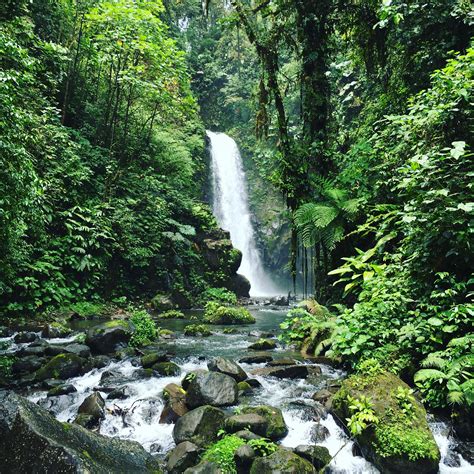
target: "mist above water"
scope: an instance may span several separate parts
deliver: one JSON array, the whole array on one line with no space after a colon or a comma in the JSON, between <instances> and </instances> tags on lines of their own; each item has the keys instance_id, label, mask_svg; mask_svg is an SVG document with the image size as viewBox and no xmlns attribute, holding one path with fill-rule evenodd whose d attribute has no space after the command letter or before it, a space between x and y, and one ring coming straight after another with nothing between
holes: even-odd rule
<instances>
[{"instance_id":1,"label":"mist above water","mask_svg":"<svg viewBox=\"0 0 474 474\"><path fill-rule=\"evenodd\" d=\"M242 262L238 272L248 278L251 284L250 295L255 296L268 296L278 294L278 289L264 268L261 256L256 244L255 234L251 219L248 201L246 179L239 150L235 141L226 134L207 131L210 142L213 195L213 211L220 226L225 230L229 231L233 245L242 252Z\"/></svg>"}]
</instances>

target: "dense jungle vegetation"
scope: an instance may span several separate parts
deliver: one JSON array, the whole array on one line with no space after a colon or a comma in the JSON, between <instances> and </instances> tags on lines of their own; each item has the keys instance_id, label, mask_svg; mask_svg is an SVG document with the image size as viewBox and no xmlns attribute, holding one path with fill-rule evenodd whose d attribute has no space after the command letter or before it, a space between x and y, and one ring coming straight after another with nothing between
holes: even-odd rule
<instances>
[{"instance_id":1,"label":"dense jungle vegetation","mask_svg":"<svg viewBox=\"0 0 474 474\"><path fill-rule=\"evenodd\" d=\"M192 302L208 289L224 286L225 274L204 268L198 248L199 235L215 231L216 223L205 203L208 174L204 128L228 132L243 149L252 191L252 206L262 227L278 223L276 232L260 236L269 260L282 267L281 248L288 249L288 267L293 277L302 277L304 295L313 295L317 303L291 311L285 327L287 341L306 344L309 353L341 357L355 368L371 359L416 385L431 408L471 409L474 402L474 347L472 290L473 232L472 88L474 51L469 41L474 12L468 0L400 1L277 0L214 2L162 0L6 0L0 7L0 310L7 315L29 314L78 302L149 298L164 290Z\"/></svg>"}]
</instances>

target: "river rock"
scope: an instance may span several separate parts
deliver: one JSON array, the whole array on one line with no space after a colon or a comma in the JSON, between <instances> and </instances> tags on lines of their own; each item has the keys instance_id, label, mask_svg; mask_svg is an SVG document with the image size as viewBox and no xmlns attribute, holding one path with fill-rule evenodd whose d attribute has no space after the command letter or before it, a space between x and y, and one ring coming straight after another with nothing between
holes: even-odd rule
<instances>
[{"instance_id":1,"label":"river rock","mask_svg":"<svg viewBox=\"0 0 474 474\"><path fill-rule=\"evenodd\" d=\"M97 326L89 330L86 339L86 343L94 354L108 354L116 351L121 346L127 345L130 340L134 330L132 325L129 321L121 320L112 320Z\"/></svg>"},{"instance_id":2,"label":"river rock","mask_svg":"<svg viewBox=\"0 0 474 474\"><path fill-rule=\"evenodd\" d=\"M63 380L81 375L83 372L83 367L86 361L81 357L75 354L69 354L60 354L54 357L48 362L36 371L34 376L36 381L41 381L52 378L61 379Z\"/></svg>"},{"instance_id":3,"label":"river rock","mask_svg":"<svg viewBox=\"0 0 474 474\"><path fill-rule=\"evenodd\" d=\"M23 357L19 359L15 359L12 365L11 369L13 374L30 373L34 372L38 369L46 362L46 358L40 358L36 356L32 355L32 356Z\"/></svg>"},{"instance_id":4,"label":"river rock","mask_svg":"<svg viewBox=\"0 0 474 474\"><path fill-rule=\"evenodd\" d=\"M159 293L150 301L152 308L158 311L165 311L175 309L176 306L173 301L171 295Z\"/></svg>"},{"instance_id":5,"label":"river rock","mask_svg":"<svg viewBox=\"0 0 474 474\"><path fill-rule=\"evenodd\" d=\"M273 441L277 441L285 437L288 433L288 428L284 420L283 415L280 409L267 405L260 405L262 406L243 407L240 413L244 415L251 414L255 414L265 419L267 423L265 431L263 435Z\"/></svg>"},{"instance_id":6,"label":"river rock","mask_svg":"<svg viewBox=\"0 0 474 474\"><path fill-rule=\"evenodd\" d=\"M256 439L260 439L263 437L254 433L247 429L244 429L233 434L236 436L246 441L254 440Z\"/></svg>"},{"instance_id":7,"label":"river rock","mask_svg":"<svg viewBox=\"0 0 474 474\"><path fill-rule=\"evenodd\" d=\"M236 405L238 398L238 390L236 381L230 376L216 372L208 372L204 373L197 373L190 383L187 389L186 404L191 408L195 408L203 405L222 406L227 406Z\"/></svg>"},{"instance_id":8,"label":"river rock","mask_svg":"<svg viewBox=\"0 0 474 474\"><path fill-rule=\"evenodd\" d=\"M22 348L18 351L15 354L16 357L26 357L31 356L40 357L45 355L46 351L46 347L44 344L40 344L36 345L37 344L33 343L29 345Z\"/></svg>"},{"instance_id":9,"label":"river rock","mask_svg":"<svg viewBox=\"0 0 474 474\"><path fill-rule=\"evenodd\" d=\"M247 379L247 375L243 369L236 363L228 359L221 357L216 357L210 360L207 365L209 370L210 371L222 373L231 377L234 378L237 382L241 382Z\"/></svg>"},{"instance_id":10,"label":"river rock","mask_svg":"<svg viewBox=\"0 0 474 474\"><path fill-rule=\"evenodd\" d=\"M225 474L219 467L218 465L212 462L207 461L203 461L196 466L189 468L184 471L184 474Z\"/></svg>"},{"instance_id":11,"label":"river rock","mask_svg":"<svg viewBox=\"0 0 474 474\"><path fill-rule=\"evenodd\" d=\"M191 382L197 375L198 374L207 374L208 372L207 370L201 369L197 369L193 371L186 374L184 378L182 379L181 384L184 390L187 390Z\"/></svg>"},{"instance_id":12,"label":"river rock","mask_svg":"<svg viewBox=\"0 0 474 474\"><path fill-rule=\"evenodd\" d=\"M272 454L268 456L255 459L250 470L250 474L273 474L277 473L294 474L315 474L315 470L312 464L306 460L290 451L285 449L280 448Z\"/></svg>"},{"instance_id":13,"label":"river rock","mask_svg":"<svg viewBox=\"0 0 474 474\"><path fill-rule=\"evenodd\" d=\"M78 424L86 428L93 429L97 428L101 420L105 419L105 402L100 393L96 392L86 397L78 409L78 415L74 421L74 423Z\"/></svg>"},{"instance_id":14,"label":"river rock","mask_svg":"<svg viewBox=\"0 0 474 474\"><path fill-rule=\"evenodd\" d=\"M57 396L70 394L71 393L77 392L77 389L71 384L62 384L57 386L50 389L47 394L47 397Z\"/></svg>"},{"instance_id":15,"label":"river rock","mask_svg":"<svg viewBox=\"0 0 474 474\"><path fill-rule=\"evenodd\" d=\"M268 339L259 339L254 343L249 346L248 349L257 351L264 350L271 350L275 349L277 345L275 341Z\"/></svg>"},{"instance_id":16,"label":"river rock","mask_svg":"<svg viewBox=\"0 0 474 474\"><path fill-rule=\"evenodd\" d=\"M290 379L305 378L308 376L309 371L307 365L290 365L292 366L276 367L270 367L255 369L250 373L255 374L253 375L269 376L283 379L286 378Z\"/></svg>"},{"instance_id":17,"label":"river rock","mask_svg":"<svg viewBox=\"0 0 474 474\"><path fill-rule=\"evenodd\" d=\"M197 463L199 456L199 448L194 444L188 441L184 441L176 446L173 450L169 453L167 463L167 471L171 474L178 474L182 473L188 468L193 466Z\"/></svg>"},{"instance_id":18,"label":"river rock","mask_svg":"<svg viewBox=\"0 0 474 474\"><path fill-rule=\"evenodd\" d=\"M318 402L318 403L325 404L329 399L333 397L333 393L326 389L323 389L313 394L312 399Z\"/></svg>"},{"instance_id":19,"label":"river rock","mask_svg":"<svg viewBox=\"0 0 474 474\"><path fill-rule=\"evenodd\" d=\"M200 446L204 446L216 441L218 436L217 433L224 427L225 415L223 411L211 406L202 406L185 414L177 420L173 430L173 438L177 445L184 441L190 441Z\"/></svg>"},{"instance_id":20,"label":"river rock","mask_svg":"<svg viewBox=\"0 0 474 474\"><path fill-rule=\"evenodd\" d=\"M160 362L155 364L151 367L153 371L157 374L161 376L174 376L178 375L182 372L181 371L180 367L176 364L171 362Z\"/></svg>"},{"instance_id":21,"label":"river rock","mask_svg":"<svg viewBox=\"0 0 474 474\"><path fill-rule=\"evenodd\" d=\"M315 443L319 443L325 441L330 435L328 428L323 425L319 423L318 423L311 427L310 432L310 438L311 442Z\"/></svg>"},{"instance_id":22,"label":"river rock","mask_svg":"<svg viewBox=\"0 0 474 474\"><path fill-rule=\"evenodd\" d=\"M263 363L267 363L273 360L273 357L265 354L263 355L246 356L239 359L239 363L256 364Z\"/></svg>"},{"instance_id":23,"label":"river rock","mask_svg":"<svg viewBox=\"0 0 474 474\"><path fill-rule=\"evenodd\" d=\"M91 353L90 349L87 345L78 343L73 343L66 345L50 345L46 346L45 351L46 355L54 356L59 354L68 353L75 354L79 356L84 358L88 358Z\"/></svg>"},{"instance_id":24,"label":"river rock","mask_svg":"<svg viewBox=\"0 0 474 474\"><path fill-rule=\"evenodd\" d=\"M49 323L44 326L41 332L41 336L44 338L61 338L69 336L73 331L60 323L54 322L53 323Z\"/></svg>"},{"instance_id":25,"label":"river rock","mask_svg":"<svg viewBox=\"0 0 474 474\"><path fill-rule=\"evenodd\" d=\"M294 453L309 461L318 471L322 469L328 464L329 464L332 458L327 448L321 446L311 445L300 445L295 448Z\"/></svg>"},{"instance_id":26,"label":"river rock","mask_svg":"<svg viewBox=\"0 0 474 474\"><path fill-rule=\"evenodd\" d=\"M142 357L141 357L140 361L143 368L150 368L155 364L165 362L169 362L169 356L164 352L152 352L146 354Z\"/></svg>"},{"instance_id":27,"label":"river rock","mask_svg":"<svg viewBox=\"0 0 474 474\"><path fill-rule=\"evenodd\" d=\"M22 331L15 335L14 340L17 343L30 343L38 339L38 335L34 332L28 331Z\"/></svg>"},{"instance_id":28,"label":"river rock","mask_svg":"<svg viewBox=\"0 0 474 474\"><path fill-rule=\"evenodd\" d=\"M47 411L24 398L12 393L1 393L0 399L0 472L9 473L25 473L29 472L44 473L91 473L98 474L121 473L139 473L161 472L157 461L138 443L104 436L89 431L77 425L59 422Z\"/></svg>"},{"instance_id":29,"label":"river rock","mask_svg":"<svg viewBox=\"0 0 474 474\"><path fill-rule=\"evenodd\" d=\"M227 288L235 293L239 297L249 297L249 294L251 286L250 282L245 276L240 274L236 274L230 278L228 283Z\"/></svg>"},{"instance_id":30,"label":"river rock","mask_svg":"<svg viewBox=\"0 0 474 474\"><path fill-rule=\"evenodd\" d=\"M226 431L233 433L241 431L247 429L256 434L262 436L266 436L268 429L268 423L266 419L262 416L255 413L249 413L245 414L237 414L227 418L225 423Z\"/></svg>"},{"instance_id":31,"label":"river rock","mask_svg":"<svg viewBox=\"0 0 474 474\"><path fill-rule=\"evenodd\" d=\"M291 366L296 365L296 361L293 359L287 358L283 358L281 359L276 359L269 362L268 363L267 365L270 367Z\"/></svg>"},{"instance_id":32,"label":"river rock","mask_svg":"<svg viewBox=\"0 0 474 474\"><path fill-rule=\"evenodd\" d=\"M158 422L167 424L176 422L179 418L188 412L188 409L185 403L186 397L186 391L178 385L173 383L166 385L163 391L163 397L166 402Z\"/></svg>"},{"instance_id":33,"label":"river rock","mask_svg":"<svg viewBox=\"0 0 474 474\"><path fill-rule=\"evenodd\" d=\"M425 474L437 472L440 459L440 452L426 419L426 411L418 400L410 394L409 386L393 374L383 371L377 374L356 374L343 381L341 387L332 400L333 410L340 420L346 420L352 416L352 399L360 399L364 397L370 401L370 405L374 415L378 418L377 429L365 429L356 439L365 458L371 460L381 472L389 474L399 474L413 472L420 474ZM401 388L405 393L405 402L410 406L408 415L402 410L396 395ZM412 451L414 440L416 440L416 452Z\"/></svg>"},{"instance_id":34,"label":"river rock","mask_svg":"<svg viewBox=\"0 0 474 474\"><path fill-rule=\"evenodd\" d=\"M120 387L122 388L113 389L107 396L107 400L122 400L127 398L127 391L125 387Z\"/></svg>"},{"instance_id":35,"label":"river rock","mask_svg":"<svg viewBox=\"0 0 474 474\"><path fill-rule=\"evenodd\" d=\"M234 459L237 469L237 473L245 473L249 472L252 463L256 456L254 449L246 444L241 446L235 451L234 455Z\"/></svg>"}]
</instances>

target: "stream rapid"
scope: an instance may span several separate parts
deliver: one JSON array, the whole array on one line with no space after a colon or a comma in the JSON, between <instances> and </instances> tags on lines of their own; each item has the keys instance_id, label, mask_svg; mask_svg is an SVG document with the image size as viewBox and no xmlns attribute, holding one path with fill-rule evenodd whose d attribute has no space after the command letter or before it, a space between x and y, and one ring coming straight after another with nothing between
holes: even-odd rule
<instances>
[{"instance_id":1,"label":"stream rapid","mask_svg":"<svg viewBox=\"0 0 474 474\"><path fill-rule=\"evenodd\" d=\"M224 327L214 326L214 334L209 337L184 337L181 330L193 319L160 321L160 325L175 332L176 337L162 342L162 349L172 354L172 361L179 365L181 372L180 376L144 378L137 358L130 357L123 360L111 360L106 367L93 370L82 376L66 380L78 390L71 394L47 398L46 391L37 391L27 394L29 399L49 410L61 421L72 421L76 416L78 407L87 396L98 390L105 399L111 389L125 388L126 398L122 400L106 400L106 416L100 427L100 434L137 441L152 453L163 456L174 447L172 433L174 424L160 424L159 420L164 404L162 393L165 386L170 383L180 383L186 373L198 369L206 369L208 360L213 357L220 356L236 360L248 354L247 347L262 333L276 333L287 312L257 308L250 309L257 321L254 325L238 327L236 334L223 334ZM316 423L314 416L316 403L310 398L315 392L330 383L337 383L345 374L341 371L321 364L322 373L305 379L294 380L255 376L263 386L253 391L252 396L240 396L239 405L251 405L268 404L281 409L290 432L280 443L292 448L302 444L314 444L311 440L311 429ZM329 437L323 442L316 443L328 448L331 455L336 455L331 464L331 472L337 474L372 474L380 472L362 457L358 455L354 445L329 413L319 421L329 430ZM448 425L440 421L433 421L431 425L442 454L441 474L455 473L464 474L474 473L474 468L455 451L456 441L450 436ZM303 363L298 353L281 348L269 353L274 359L290 357ZM68 338L48 339L48 343L63 343L74 340L75 336ZM242 368L248 373L264 364L243 364ZM16 350L29 344L12 345L8 350ZM196 312L187 312L187 318L197 316ZM86 325L95 325L98 321L89 321ZM236 407L229 407L226 411L230 412Z\"/></svg>"}]
</instances>

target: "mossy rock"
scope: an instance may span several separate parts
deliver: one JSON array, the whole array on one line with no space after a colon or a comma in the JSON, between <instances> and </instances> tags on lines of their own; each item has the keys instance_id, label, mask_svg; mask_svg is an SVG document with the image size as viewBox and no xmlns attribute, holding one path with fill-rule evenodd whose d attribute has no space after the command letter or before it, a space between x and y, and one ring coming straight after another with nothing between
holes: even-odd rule
<instances>
[{"instance_id":1,"label":"mossy rock","mask_svg":"<svg viewBox=\"0 0 474 474\"><path fill-rule=\"evenodd\" d=\"M308 461L288 450L280 448L278 450L269 456L258 458L254 461L250 470L250 474L272 474L276 473L299 474L313 474L316 472L314 467Z\"/></svg>"},{"instance_id":2,"label":"mossy rock","mask_svg":"<svg viewBox=\"0 0 474 474\"><path fill-rule=\"evenodd\" d=\"M279 440L285 437L288 433L288 428L283 417L283 415L280 409L267 405L259 405L261 406L244 407L241 411L242 414L257 414L264 418L267 422L266 432L264 434L265 436L273 441Z\"/></svg>"},{"instance_id":3,"label":"mossy rock","mask_svg":"<svg viewBox=\"0 0 474 474\"><path fill-rule=\"evenodd\" d=\"M242 381L237 384L237 386L239 393L241 393L245 395L247 394L251 394L253 390L252 386L247 383L246 381Z\"/></svg>"},{"instance_id":4,"label":"mossy rock","mask_svg":"<svg viewBox=\"0 0 474 474\"><path fill-rule=\"evenodd\" d=\"M372 408L378 421L375 425L364 430L357 438L364 456L370 460L383 472L389 474L400 474L410 472L416 472L420 474L437 473L440 459L440 452L426 420L426 412L422 404L411 395L408 396L410 409L402 411L401 404L396 396L398 389L408 393L409 387L399 378L388 372L382 372L375 375L354 375L345 380L332 401L333 410L340 419L344 420L352 416L350 397L354 399L368 398L371 402Z\"/></svg>"},{"instance_id":5,"label":"mossy rock","mask_svg":"<svg viewBox=\"0 0 474 474\"><path fill-rule=\"evenodd\" d=\"M167 311L172 310L176 308L176 306L173 301L171 295L160 293L159 293L151 300L150 304L152 308L158 311Z\"/></svg>"},{"instance_id":6,"label":"mossy rock","mask_svg":"<svg viewBox=\"0 0 474 474\"><path fill-rule=\"evenodd\" d=\"M184 319L186 315L182 312L178 310L169 310L159 314L158 317L160 319Z\"/></svg>"},{"instance_id":7,"label":"mossy rock","mask_svg":"<svg viewBox=\"0 0 474 474\"><path fill-rule=\"evenodd\" d=\"M170 362L161 362L154 364L152 367L153 371L157 373L162 376L173 376L178 375L182 372L181 371L180 367L174 363Z\"/></svg>"},{"instance_id":8,"label":"mossy rock","mask_svg":"<svg viewBox=\"0 0 474 474\"><path fill-rule=\"evenodd\" d=\"M236 325L253 324L257 321L246 308L238 307L232 307L221 305L216 302L210 302L206 305L206 309L204 317L204 321L209 324L228 325Z\"/></svg>"},{"instance_id":9,"label":"mossy rock","mask_svg":"<svg viewBox=\"0 0 474 474\"><path fill-rule=\"evenodd\" d=\"M259 339L254 343L249 346L250 351L251 350L257 351L264 350L272 350L276 348L276 342L272 340L268 339Z\"/></svg>"},{"instance_id":10,"label":"mossy rock","mask_svg":"<svg viewBox=\"0 0 474 474\"><path fill-rule=\"evenodd\" d=\"M65 380L82 374L83 368L86 360L72 353L67 353L63 354L60 354L54 357L43 366L36 371L33 378L37 381L43 381L47 379L60 379Z\"/></svg>"},{"instance_id":11,"label":"mossy rock","mask_svg":"<svg viewBox=\"0 0 474 474\"><path fill-rule=\"evenodd\" d=\"M208 326L203 324L191 324L184 327L184 335L187 336L196 336L207 337L212 335L212 333Z\"/></svg>"}]
</instances>

